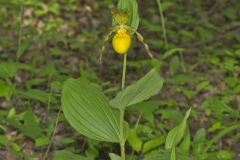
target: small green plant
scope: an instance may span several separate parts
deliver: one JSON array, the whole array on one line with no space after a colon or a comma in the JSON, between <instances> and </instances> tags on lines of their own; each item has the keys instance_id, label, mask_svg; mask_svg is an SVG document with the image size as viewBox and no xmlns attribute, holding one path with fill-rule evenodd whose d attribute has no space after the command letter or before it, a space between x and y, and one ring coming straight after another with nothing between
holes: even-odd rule
<instances>
[{"instance_id":1,"label":"small green plant","mask_svg":"<svg viewBox=\"0 0 240 160\"><path fill-rule=\"evenodd\" d=\"M139 41L143 43L150 57L153 58L151 53L147 44L143 42L143 37L137 30L139 22L137 3L135 0L130 1L126 0L119 0L118 9L112 12L113 18L113 26L104 39L104 43L108 40L113 32L115 32L112 42L113 48L117 53L123 55L122 85L121 90L111 101L97 88L90 82L84 79L70 79L65 82L62 93L62 104L64 115L74 129L75 129L80 133L92 139L100 141L115 143L119 143L121 155L110 153L109 155L112 160L126 160L125 151L125 145L130 129L129 124L124 119L125 112L129 106L136 105L141 102L142 102L159 93L162 87L164 80L158 74L157 69L153 69L135 83L125 87L125 83L127 60L127 52L131 44L131 36L135 33ZM190 113L190 109L181 123L170 131L166 139L165 146L166 150L170 150L171 160L176 160L176 147L180 142L184 136L187 124L187 119ZM106 47L103 45L100 58L102 60L102 54Z\"/></svg>"}]
</instances>

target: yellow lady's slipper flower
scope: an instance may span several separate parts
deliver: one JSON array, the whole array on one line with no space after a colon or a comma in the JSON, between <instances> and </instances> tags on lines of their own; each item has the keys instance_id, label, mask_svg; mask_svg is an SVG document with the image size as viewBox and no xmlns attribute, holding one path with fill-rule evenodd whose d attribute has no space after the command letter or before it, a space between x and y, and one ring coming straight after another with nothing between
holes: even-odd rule
<instances>
[{"instance_id":1,"label":"yellow lady's slipper flower","mask_svg":"<svg viewBox=\"0 0 240 160\"><path fill-rule=\"evenodd\" d=\"M118 29L116 34L114 36L112 40L112 45L114 50L119 54L123 54L127 52L131 44L131 38L129 33L127 33L127 30L122 28L120 29Z\"/></svg>"},{"instance_id":2,"label":"yellow lady's slipper flower","mask_svg":"<svg viewBox=\"0 0 240 160\"><path fill-rule=\"evenodd\" d=\"M116 24L111 28L109 30L104 37L103 42L103 44L100 53L100 61L102 61L103 51L104 53L105 48L105 44L109 39L111 37L112 33L116 33L115 34L112 40L112 45L114 50L119 54L125 54L128 50L130 48L131 42L131 36L135 34L137 38L143 45L148 54L152 59L153 57L153 56L148 46L144 41L144 39L142 35L136 30L127 24L129 18L128 11L124 10L113 10L112 13L113 18Z\"/></svg>"}]
</instances>

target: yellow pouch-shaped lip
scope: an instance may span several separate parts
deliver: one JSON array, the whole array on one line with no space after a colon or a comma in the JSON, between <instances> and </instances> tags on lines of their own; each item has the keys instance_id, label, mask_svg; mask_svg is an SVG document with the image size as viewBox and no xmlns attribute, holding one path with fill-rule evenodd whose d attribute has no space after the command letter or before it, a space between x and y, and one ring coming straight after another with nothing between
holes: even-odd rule
<instances>
[{"instance_id":1,"label":"yellow pouch-shaped lip","mask_svg":"<svg viewBox=\"0 0 240 160\"><path fill-rule=\"evenodd\" d=\"M115 35L114 36L112 40L113 49L119 54L123 54L127 52L131 44L131 38L130 36L125 29L119 29Z\"/></svg>"}]
</instances>

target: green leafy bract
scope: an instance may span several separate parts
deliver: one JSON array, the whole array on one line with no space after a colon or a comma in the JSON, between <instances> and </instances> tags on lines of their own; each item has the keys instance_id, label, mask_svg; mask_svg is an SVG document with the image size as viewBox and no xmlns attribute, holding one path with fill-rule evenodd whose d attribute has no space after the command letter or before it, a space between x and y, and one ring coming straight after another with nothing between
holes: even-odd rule
<instances>
[{"instance_id":1,"label":"green leafy bract","mask_svg":"<svg viewBox=\"0 0 240 160\"><path fill-rule=\"evenodd\" d=\"M118 93L116 97L112 100L110 101L110 105L115 108L117 108L121 110L123 110L127 107L134 104L141 102L155 95L159 92L162 87L163 83L164 80L159 76L158 72L154 69L153 69L138 81L136 83L129 86L124 90Z\"/></svg>"},{"instance_id":2,"label":"green leafy bract","mask_svg":"<svg viewBox=\"0 0 240 160\"><path fill-rule=\"evenodd\" d=\"M119 0L118 5L118 9L123 10L127 10L129 13L129 18L128 22L129 26L130 26L136 30L137 30L139 23L138 5L136 0Z\"/></svg>"}]
</instances>

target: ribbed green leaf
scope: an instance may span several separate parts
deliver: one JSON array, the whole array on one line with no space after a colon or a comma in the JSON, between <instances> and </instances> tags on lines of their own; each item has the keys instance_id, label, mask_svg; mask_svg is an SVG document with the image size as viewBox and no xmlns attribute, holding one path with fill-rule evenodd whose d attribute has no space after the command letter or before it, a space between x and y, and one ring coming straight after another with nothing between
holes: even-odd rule
<instances>
[{"instance_id":1,"label":"ribbed green leaf","mask_svg":"<svg viewBox=\"0 0 240 160\"><path fill-rule=\"evenodd\" d=\"M112 111L108 101L107 97L98 90L92 85L82 80L70 79L65 82L63 89L62 96L62 105L64 114L66 118L73 128L74 128L80 133L90 138L101 141L112 142L119 142L120 137L119 128L119 122L117 117Z\"/></svg>"},{"instance_id":2,"label":"ribbed green leaf","mask_svg":"<svg viewBox=\"0 0 240 160\"><path fill-rule=\"evenodd\" d=\"M4 96L8 102L10 99L10 98L14 92L15 91L15 87L14 86L10 86L4 83L1 83L1 80L0 83L0 97Z\"/></svg>"},{"instance_id":3,"label":"ribbed green leaf","mask_svg":"<svg viewBox=\"0 0 240 160\"><path fill-rule=\"evenodd\" d=\"M126 107L143 101L158 93L162 87L163 83L163 79L159 76L158 72L154 69L153 69L142 78L134 84L133 84L129 86L123 91L119 92L119 93L114 99L110 101L110 105L115 108L117 108L121 110L126 108Z\"/></svg>"},{"instance_id":4,"label":"ribbed green leaf","mask_svg":"<svg viewBox=\"0 0 240 160\"><path fill-rule=\"evenodd\" d=\"M141 139L139 138L135 129L131 129L129 132L128 141L131 147L137 152L139 152L141 149L143 143Z\"/></svg>"},{"instance_id":5,"label":"ribbed green leaf","mask_svg":"<svg viewBox=\"0 0 240 160\"><path fill-rule=\"evenodd\" d=\"M9 62L2 62L0 65L0 77L5 78L10 78L14 77L16 73L18 68L17 69L17 64L15 62L11 62L11 61Z\"/></svg>"},{"instance_id":6,"label":"ribbed green leaf","mask_svg":"<svg viewBox=\"0 0 240 160\"><path fill-rule=\"evenodd\" d=\"M31 89L27 91L17 91L19 95L25 98L33 100L37 100L43 103L47 103L46 104L50 102L53 103L57 102L56 101L55 97L49 93L45 92L46 91L35 89Z\"/></svg>"},{"instance_id":7,"label":"ribbed green leaf","mask_svg":"<svg viewBox=\"0 0 240 160\"><path fill-rule=\"evenodd\" d=\"M128 10L129 14L129 19L128 24L133 28L136 30L137 30L139 23L138 5L136 0L119 0L118 3L118 9L127 10Z\"/></svg>"},{"instance_id":8,"label":"ribbed green leaf","mask_svg":"<svg viewBox=\"0 0 240 160\"><path fill-rule=\"evenodd\" d=\"M176 160L176 152L175 147L173 147L171 153L171 155L170 160Z\"/></svg>"},{"instance_id":9,"label":"ribbed green leaf","mask_svg":"<svg viewBox=\"0 0 240 160\"><path fill-rule=\"evenodd\" d=\"M91 160L89 159L84 157L73 153L69 151L65 150L60 150L62 151L57 151L54 153L54 157L53 160Z\"/></svg>"},{"instance_id":10,"label":"ribbed green leaf","mask_svg":"<svg viewBox=\"0 0 240 160\"><path fill-rule=\"evenodd\" d=\"M190 149L191 141L191 137L189 129L187 129L187 131L180 145L180 148L183 154L184 152L187 156L188 154Z\"/></svg>"},{"instance_id":11,"label":"ribbed green leaf","mask_svg":"<svg viewBox=\"0 0 240 160\"><path fill-rule=\"evenodd\" d=\"M191 110L192 109L189 109L186 114L184 118L180 124L175 127L168 133L165 144L165 148L167 149L171 149L177 146L177 145L182 139L185 133L187 122L187 120L190 114Z\"/></svg>"},{"instance_id":12,"label":"ribbed green leaf","mask_svg":"<svg viewBox=\"0 0 240 160\"><path fill-rule=\"evenodd\" d=\"M119 156L113 153L110 153L109 155L111 160L120 160L123 159Z\"/></svg>"},{"instance_id":13,"label":"ribbed green leaf","mask_svg":"<svg viewBox=\"0 0 240 160\"><path fill-rule=\"evenodd\" d=\"M165 136L159 136L159 137L152 139L146 142L143 147L142 152L143 153L145 153L153 149L154 148L155 148L163 144L164 144L165 140Z\"/></svg>"}]
</instances>

